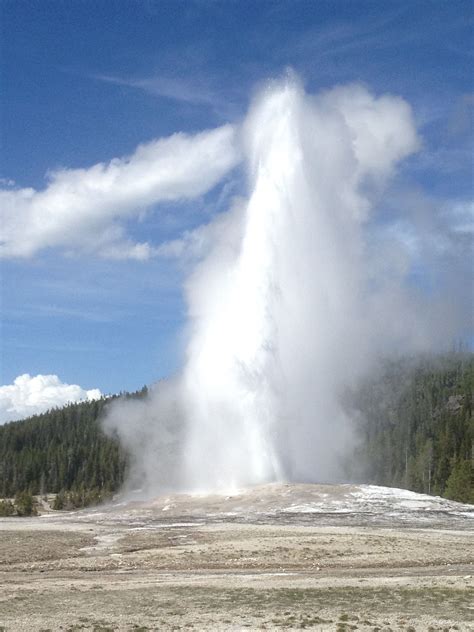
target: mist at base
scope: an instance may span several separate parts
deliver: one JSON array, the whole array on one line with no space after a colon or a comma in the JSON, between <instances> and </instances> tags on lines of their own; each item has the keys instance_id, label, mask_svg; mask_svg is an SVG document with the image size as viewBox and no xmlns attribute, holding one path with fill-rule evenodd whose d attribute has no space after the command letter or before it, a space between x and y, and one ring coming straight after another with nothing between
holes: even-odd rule
<instances>
[{"instance_id":1,"label":"mist at base","mask_svg":"<svg viewBox=\"0 0 474 632\"><path fill-rule=\"evenodd\" d=\"M403 99L388 95L376 97L360 85L340 86L316 95L307 95L295 76L268 85L255 99L240 130L241 149L246 169L248 194L204 228L207 247L187 279L184 290L188 308L188 342L184 366L178 376L153 386L145 400L117 401L110 406L103 425L117 434L132 457L128 488L142 487L145 496L170 491L202 492L227 491L268 482L337 482L344 479L344 465L356 441L350 412L343 403L344 394L377 367L379 359L393 353L409 353L432 348L436 340L449 338L457 328L456 315L447 314L445 297L425 294L409 281L418 254L407 245L406 235L375 221L382 196L399 163L421 147L410 107Z\"/></svg>"}]
</instances>

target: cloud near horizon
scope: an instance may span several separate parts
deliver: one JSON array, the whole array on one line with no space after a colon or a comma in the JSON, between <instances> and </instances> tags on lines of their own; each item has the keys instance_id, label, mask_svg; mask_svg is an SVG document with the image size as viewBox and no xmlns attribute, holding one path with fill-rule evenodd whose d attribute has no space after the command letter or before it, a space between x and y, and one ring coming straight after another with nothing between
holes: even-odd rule
<instances>
[{"instance_id":1,"label":"cloud near horizon","mask_svg":"<svg viewBox=\"0 0 474 632\"><path fill-rule=\"evenodd\" d=\"M32 376L26 373L17 377L12 384L0 386L0 424L17 420L45 412L53 408L80 401L98 399L103 396L99 389L86 390L78 385L63 383L57 375L40 375Z\"/></svg>"},{"instance_id":2,"label":"cloud near horizon","mask_svg":"<svg viewBox=\"0 0 474 632\"><path fill-rule=\"evenodd\" d=\"M61 169L48 174L49 183L43 191L30 188L12 189L0 188L0 203L3 238L0 242L0 258L29 258L45 248L58 248L68 253L85 252L112 259L131 259L144 260L155 254L154 247L147 242L136 243L127 236L122 223L129 219L138 217L153 204L195 198L212 189L239 161L234 127L229 124L212 130L204 131L193 136L180 133L139 146L131 156L96 164L86 169Z\"/></svg>"}]
</instances>

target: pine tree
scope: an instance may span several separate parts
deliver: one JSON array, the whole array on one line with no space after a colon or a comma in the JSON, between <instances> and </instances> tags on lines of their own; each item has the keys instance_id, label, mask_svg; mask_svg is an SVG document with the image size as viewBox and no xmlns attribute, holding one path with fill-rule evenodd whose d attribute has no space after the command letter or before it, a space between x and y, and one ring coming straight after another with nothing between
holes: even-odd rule
<instances>
[{"instance_id":1,"label":"pine tree","mask_svg":"<svg viewBox=\"0 0 474 632\"><path fill-rule=\"evenodd\" d=\"M450 499L466 503L474 503L474 485L471 461L467 459L458 459L455 464L449 477L446 485L445 496Z\"/></svg>"}]
</instances>

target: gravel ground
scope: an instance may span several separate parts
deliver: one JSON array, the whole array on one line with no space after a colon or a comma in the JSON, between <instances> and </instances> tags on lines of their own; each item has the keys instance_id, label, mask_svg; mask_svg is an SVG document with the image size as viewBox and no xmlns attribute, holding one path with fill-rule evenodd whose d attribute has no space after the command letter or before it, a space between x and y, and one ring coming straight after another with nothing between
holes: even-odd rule
<instances>
[{"instance_id":1,"label":"gravel ground","mask_svg":"<svg viewBox=\"0 0 474 632\"><path fill-rule=\"evenodd\" d=\"M52 513L33 518L0 518L0 629L11 631L62 630L269 630L294 629L339 630L474 630L474 568L473 507L415 494L367 486L270 485L227 496L167 496L150 502L130 501L78 512Z\"/></svg>"}]
</instances>

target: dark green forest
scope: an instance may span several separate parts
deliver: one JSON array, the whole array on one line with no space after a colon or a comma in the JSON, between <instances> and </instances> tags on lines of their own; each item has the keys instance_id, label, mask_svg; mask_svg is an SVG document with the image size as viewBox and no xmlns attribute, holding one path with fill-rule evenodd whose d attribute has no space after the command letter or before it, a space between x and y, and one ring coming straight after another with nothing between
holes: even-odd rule
<instances>
[{"instance_id":1,"label":"dark green forest","mask_svg":"<svg viewBox=\"0 0 474 632\"><path fill-rule=\"evenodd\" d=\"M71 492L82 496L84 505L91 498L99 499L119 489L123 482L126 471L127 457L117 440L107 436L101 431L98 420L108 400L104 398L99 400L77 403L20 421L8 423L0 427L0 496L12 497L23 491L42 495L48 493Z\"/></svg>"},{"instance_id":2,"label":"dark green forest","mask_svg":"<svg viewBox=\"0 0 474 632\"><path fill-rule=\"evenodd\" d=\"M453 352L445 355L386 362L378 378L368 381L350 398L352 410L358 411L358 427L360 443L354 461L353 473L362 481L382 485L405 488L418 492L446 497L455 500L474 503L473 466L474 419L472 406L474 386L474 353Z\"/></svg>"},{"instance_id":3,"label":"dark green forest","mask_svg":"<svg viewBox=\"0 0 474 632\"><path fill-rule=\"evenodd\" d=\"M347 405L356 421L359 440L349 476L363 482L407 488L415 491L443 496L465 502L474 502L473 471L472 465L474 428L472 405L474 382L474 353L452 353L444 355L386 362L378 375L347 396ZM101 430L99 419L108 400L104 399L74 404L23 420L0 425L0 497L11 498L25 492L35 494L58 493L56 508L77 507L100 501L120 489L127 472L127 455L116 438L106 436ZM139 392L125 397L146 396L146 388Z\"/></svg>"}]
</instances>

